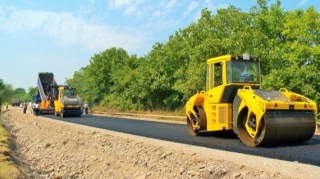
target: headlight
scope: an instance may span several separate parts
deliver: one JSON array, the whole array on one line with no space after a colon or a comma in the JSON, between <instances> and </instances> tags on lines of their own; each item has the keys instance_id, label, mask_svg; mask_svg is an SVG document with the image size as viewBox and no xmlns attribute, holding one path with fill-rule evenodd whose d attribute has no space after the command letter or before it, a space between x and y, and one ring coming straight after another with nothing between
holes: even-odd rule
<instances>
[{"instance_id":1,"label":"headlight","mask_svg":"<svg viewBox=\"0 0 320 179\"><path fill-rule=\"evenodd\" d=\"M271 99L270 95L269 97L268 95L267 100L270 101Z\"/></svg>"}]
</instances>

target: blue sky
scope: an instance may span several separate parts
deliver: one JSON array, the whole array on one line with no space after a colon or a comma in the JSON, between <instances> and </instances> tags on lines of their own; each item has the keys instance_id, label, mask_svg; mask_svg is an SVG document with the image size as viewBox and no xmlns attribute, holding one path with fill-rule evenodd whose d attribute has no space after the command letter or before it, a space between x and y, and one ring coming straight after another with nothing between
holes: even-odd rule
<instances>
[{"instance_id":1,"label":"blue sky","mask_svg":"<svg viewBox=\"0 0 320 179\"><path fill-rule=\"evenodd\" d=\"M39 0L0 0L0 78L7 84L12 84L14 89L21 87L27 90L30 86L35 88L38 72L53 72L58 84L64 84L66 78L71 78L74 72L89 64L91 56L112 47L120 47L125 49L129 54L145 55L151 50L152 45L158 42L166 42L169 36L179 29L183 29L200 17L200 13L203 8L207 8L214 13L219 9L232 4L244 11L248 11L251 6L256 5L256 0L157 0L60 0L49 1ZM319 12L320 0L282 0L281 6L286 10L304 9L314 5Z\"/></svg>"}]
</instances>

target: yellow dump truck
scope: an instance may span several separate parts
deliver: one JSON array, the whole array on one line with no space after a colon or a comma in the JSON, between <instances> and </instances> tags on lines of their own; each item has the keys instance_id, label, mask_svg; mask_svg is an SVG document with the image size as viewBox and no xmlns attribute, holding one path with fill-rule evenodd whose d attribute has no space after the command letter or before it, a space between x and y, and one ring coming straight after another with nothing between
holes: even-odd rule
<instances>
[{"instance_id":1,"label":"yellow dump truck","mask_svg":"<svg viewBox=\"0 0 320 179\"><path fill-rule=\"evenodd\" d=\"M54 113L54 109L53 102L49 97L51 94L51 86L53 85L57 85L56 80L55 82L54 74L50 72L39 72L38 75L37 85L38 87L38 92L33 98L34 103L39 103L39 114L47 113L48 114L52 114Z\"/></svg>"},{"instance_id":2,"label":"yellow dump truck","mask_svg":"<svg viewBox=\"0 0 320 179\"><path fill-rule=\"evenodd\" d=\"M187 126L190 134L195 136L203 132L224 131L233 131L245 145L252 146L258 146L285 143L300 143L308 140L313 137L316 127L316 123L315 116L317 112L317 106L315 102L303 95L291 92L284 88L277 90L268 90L260 89L261 76L260 73L260 59L246 54L241 55L226 55L213 58L207 60L206 90L195 94L186 103Z\"/></svg>"}]
</instances>

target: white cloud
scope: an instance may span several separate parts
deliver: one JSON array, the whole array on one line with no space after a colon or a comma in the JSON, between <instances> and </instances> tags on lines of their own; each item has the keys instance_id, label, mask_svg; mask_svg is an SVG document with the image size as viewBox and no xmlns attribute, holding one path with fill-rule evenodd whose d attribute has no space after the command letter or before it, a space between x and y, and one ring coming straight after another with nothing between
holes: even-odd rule
<instances>
[{"instance_id":1,"label":"white cloud","mask_svg":"<svg viewBox=\"0 0 320 179\"><path fill-rule=\"evenodd\" d=\"M96 11L96 10L93 6L89 5L90 6L80 6L78 11L77 12L77 13L82 14L90 14Z\"/></svg>"},{"instance_id":2,"label":"white cloud","mask_svg":"<svg viewBox=\"0 0 320 179\"><path fill-rule=\"evenodd\" d=\"M123 10L123 14L130 17L130 19L138 21L146 19L147 23L141 26L149 28L154 28L157 30L172 27L176 24L176 20L171 20L171 13L177 10L181 3L176 0L162 0L158 2L151 2L147 0L108 0L108 8L112 10L116 9L119 10ZM174 19L178 19L181 15L176 13Z\"/></svg>"},{"instance_id":3,"label":"white cloud","mask_svg":"<svg viewBox=\"0 0 320 179\"><path fill-rule=\"evenodd\" d=\"M224 3L216 4L210 0L206 0L203 4L200 5L202 5L201 8L197 8L197 12L195 14L192 19L194 19L194 21L198 20L201 16L201 13L202 9L206 8L211 11L212 14L216 14L217 10L221 8L226 8L230 5L226 3Z\"/></svg>"},{"instance_id":4,"label":"white cloud","mask_svg":"<svg viewBox=\"0 0 320 179\"><path fill-rule=\"evenodd\" d=\"M199 3L196 1L192 1L188 6L187 10L183 13L184 18L185 17L193 10L199 6Z\"/></svg>"},{"instance_id":5,"label":"white cloud","mask_svg":"<svg viewBox=\"0 0 320 179\"><path fill-rule=\"evenodd\" d=\"M170 20L165 20L167 21L161 20L153 21L149 21L149 23L144 26L147 27L154 28L158 30L162 30L167 29L173 27L178 27L176 26L180 23L178 22L180 21L172 19Z\"/></svg>"},{"instance_id":6,"label":"white cloud","mask_svg":"<svg viewBox=\"0 0 320 179\"><path fill-rule=\"evenodd\" d=\"M24 3L31 5L34 5L34 2L31 0L24 0Z\"/></svg>"},{"instance_id":7,"label":"white cloud","mask_svg":"<svg viewBox=\"0 0 320 179\"><path fill-rule=\"evenodd\" d=\"M28 10L17 8L0 7L0 31L5 31L9 33L19 32L48 36L58 43L64 45L70 45L77 44L93 50L99 50L108 48L114 46L122 47L128 51L140 50L153 44L145 44L152 38L151 35L156 36L159 30L176 30L185 25L186 22L196 21L200 16L201 9L206 7L214 13L218 7L224 6L224 4L216 5L212 0L198 1L194 0L187 3L176 0L163 0L156 2L151 2L148 0L107 0L107 10L93 5L94 4L79 6L78 10L73 13L69 12L53 12ZM118 24L114 19L115 17L119 23L133 21L134 27L130 27L123 23L121 27L115 27L105 23L111 18L111 23ZM192 18L189 17L192 12ZM93 0L87 0L93 2Z\"/></svg>"},{"instance_id":8,"label":"white cloud","mask_svg":"<svg viewBox=\"0 0 320 179\"><path fill-rule=\"evenodd\" d=\"M130 4L134 4L135 0L110 0L109 2L116 8L118 8L124 6L129 6Z\"/></svg>"},{"instance_id":9,"label":"white cloud","mask_svg":"<svg viewBox=\"0 0 320 179\"><path fill-rule=\"evenodd\" d=\"M302 5L308 2L310 0L301 0L299 3L299 5Z\"/></svg>"},{"instance_id":10,"label":"white cloud","mask_svg":"<svg viewBox=\"0 0 320 179\"><path fill-rule=\"evenodd\" d=\"M141 12L145 11L144 10L145 4L145 0L108 0L108 7L111 9L124 9L124 11L126 15L130 15L141 16Z\"/></svg>"},{"instance_id":11,"label":"white cloud","mask_svg":"<svg viewBox=\"0 0 320 179\"><path fill-rule=\"evenodd\" d=\"M153 14L151 15L156 18L158 17L161 17L163 14L162 10L158 9L160 10L155 10Z\"/></svg>"},{"instance_id":12,"label":"white cloud","mask_svg":"<svg viewBox=\"0 0 320 179\"><path fill-rule=\"evenodd\" d=\"M219 4L217 5L215 10L223 8L228 8L230 4L224 3Z\"/></svg>"},{"instance_id":13,"label":"white cloud","mask_svg":"<svg viewBox=\"0 0 320 179\"><path fill-rule=\"evenodd\" d=\"M143 33L128 27L112 27L105 24L98 24L90 23L80 16L77 16L71 13L60 13L40 11L25 10L16 8L6 9L8 17L0 16L0 30L10 33L20 32L29 33L34 33L51 37L58 43L66 45L80 44L91 50L103 50L114 46L123 48L130 52L145 47L146 38Z\"/></svg>"},{"instance_id":14,"label":"white cloud","mask_svg":"<svg viewBox=\"0 0 320 179\"><path fill-rule=\"evenodd\" d=\"M123 10L124 14L131 17L140 19L143 18L148 19L152 18L149 16L160 17L164 17L166 16L175 9L176 11L177 7L179 7L181 3L178 2L178 0L162 0L158 2L151 2L148 0L108 0L108 8L112 10L116 9L119 10Z\"/></svg>"},{"instance_id":15,"label":"white cloud","mask_svg":"<svg viewBox=\"0 0 320 179\"><path fill-rule=\"evenodd\" d=\"M10 7L12 8L4 9L5 13L4 14L10 16L8 17L0 16L0 21L2 25L0 29L10 32L11 31L20 31L25 29L28 30L34 30L40 26L45 20L46 19L48 14L42 11L36 12L29 10L23 10L23 12L19 9Z\"/></svg>"},{"instance_id":16,"label":"white cloud","mask_svg":"<svg viewBox=\"0 0 320 179\"><path fill-rule=\"evenodd\" d=\"M166 8L172 8L177 4L177 0L170 0L170 1L166 6Z\"/></svg>"}]
</instances>

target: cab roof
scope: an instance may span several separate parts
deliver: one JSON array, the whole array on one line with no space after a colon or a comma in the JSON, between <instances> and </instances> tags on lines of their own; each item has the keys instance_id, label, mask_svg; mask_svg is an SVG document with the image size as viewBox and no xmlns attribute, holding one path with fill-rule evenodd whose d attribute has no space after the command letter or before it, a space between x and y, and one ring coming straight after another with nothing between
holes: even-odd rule
<instances>
[{"instance_id":1,"label":"cab roof","mask_svg":"<svg viewBox=\"0 0 320 179\"><path fill-rule=\"evenodd\" d=\"M245 61L255 61L255 62L259 61L259 58L255 56L251 56L247 54L242 54L244 55L224 55L208 59L207 61L208 65L210 63L221 61L230 61L234 60Z\"/></svg>"}]
</instances>

